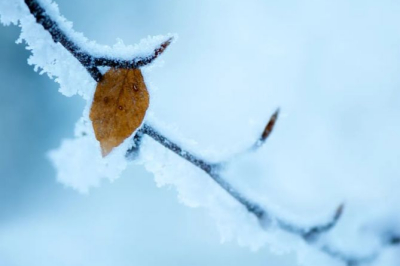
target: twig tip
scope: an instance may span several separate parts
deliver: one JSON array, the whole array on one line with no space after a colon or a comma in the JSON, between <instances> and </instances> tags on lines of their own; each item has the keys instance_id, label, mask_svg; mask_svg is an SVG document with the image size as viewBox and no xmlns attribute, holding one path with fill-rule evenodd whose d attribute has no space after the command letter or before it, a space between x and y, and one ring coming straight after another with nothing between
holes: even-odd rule
<instances>
[{"instance_id":1,"label":"twig tip","mask_svg":"<svg viewBox=\"0 0 400 266\"><path fill-rule=\"evenodd\" d=\"M263 143L268 137L272 131L276 122L277 121L280 110L279 106L272 115L269 120L260 138L260 139Z\"/></svg>"},{"instance_id":2,"label":"twig tip","mask_svg":"<svg viewBox=\"0 0 400 266\"><path fill-rule=\"evenodd\" d=\"M273 115L274 116L277 118L280 112L280 107L278 107L275 111Z\"/></svg>"}]
</instances>

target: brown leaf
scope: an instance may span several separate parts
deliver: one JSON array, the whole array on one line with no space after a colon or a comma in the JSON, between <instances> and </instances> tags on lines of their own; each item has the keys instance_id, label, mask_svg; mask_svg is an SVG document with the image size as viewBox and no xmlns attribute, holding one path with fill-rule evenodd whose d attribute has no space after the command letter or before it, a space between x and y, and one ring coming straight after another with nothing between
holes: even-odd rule
<instances>
[{"instance_id":1,"label":"brown leaf","mask_svg":"<svg viewBox=\"0 0 400 266\"><path fill-rule=\"evenodd\" d=\"M113 148L119 145L137 129L141 124L149 105L149 95L140 69L120 69L112 68L104 74L102 79L97 85L90 113L90 118L92 121L95 134L97 139L100 143L103 157L109 154Z\"/></svg>"}]
</instances>

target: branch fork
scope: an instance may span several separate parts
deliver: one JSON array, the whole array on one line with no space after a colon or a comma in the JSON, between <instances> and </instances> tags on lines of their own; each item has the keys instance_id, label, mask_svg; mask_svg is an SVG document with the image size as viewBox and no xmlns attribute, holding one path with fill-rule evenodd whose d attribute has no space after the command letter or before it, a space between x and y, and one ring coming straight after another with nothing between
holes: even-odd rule
<instances>
[{"instance_id":1,"label":"branch fork","mask_svg":"<svg viewBox=\"0 0 400 266\"><path fill-rule=\"evenodd\" d=\"M305 227L297 225L282 218L271 215L269 211L258 203L253 201L224 179L221 174L221 170L226 162L215 163L211 163L181 147L150 125L145 122L135 135L133 139L134 145L127 151L126 156L129 159L135 158L139 152L141 140L145 136L149 137L194 166L200 169L211 178L225 191L249 212L257 218L262 228L267 229L269 224L274 224L282 230L302 238L306 243L313 246L332 258L340 261L349 266L358 265L371 262L378 257L379 251L363 257L355 256L335 248L328 244L319 244L321 236L327 233L335 227L343 213L344 205L340 205L333 213L332 217L327 222L313 226ZM134 58L131 60L124 60L107 56L98 57L84 51L76 44L64 33L56 22L47 14L45 9L41 6L37 0L24 0L30 12L44 29L49 32L54 42L59 43L73 55L86 69L94 80L98 82L102 79L102 75L98 68L103 66L130 69L143 67L153 62L156 58L162 54L171 43L173 39L172 37L163 42L150 54L146 56ZM267 123L258 140L248 149L243 152L253 152L259 149L266 141L272 132L279 116L279 108L272 115ZM382 247L387 246L391 246L400 244L400 236L393 234L382 239Z\"/></svg>"}]
</instances>

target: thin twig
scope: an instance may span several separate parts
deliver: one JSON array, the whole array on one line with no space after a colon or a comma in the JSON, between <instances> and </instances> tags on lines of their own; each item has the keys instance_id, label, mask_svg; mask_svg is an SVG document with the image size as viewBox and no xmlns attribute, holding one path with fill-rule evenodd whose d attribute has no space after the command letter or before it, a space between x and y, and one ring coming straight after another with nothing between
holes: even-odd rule
<instances>
[{"instance_id":1,"label":"thin twig","mask_svg":"<svg viewBox=\"0 0 400 266\"><path fill-rule=\"evenodd\" d=\"M168 139L153 128L147 124L144 124L141 130L142 133L147 135L162 145L176 154L202 170L206 173L218 184L227 192L234 198L239 202L250 212L254 214L257 218L261 220L265 218L267 214L264 209L257 204L249 200L240 193L230 184L219 175L218 170L221 166L218 164L214 164L206 162L206 161L183 149L175 143Z\"/></svg>"},{"instance_id":2,"label":"thin twig","mask_svg":"<svg viewBox=\"0 0 400 266\"><path fill-rule=\"evenodd\" d=\"M259 220L264 228L267 222L275 222L279 228L285 231L299 236L307 243L315 246L322 252L350 266L358 265L373 261L379 254L373 252L370 256L360 257L350 255L338 250L327 244L319 246L317 241L320 236L333 228L337 223L343 211L343 205L339 206L330 220L325 224L309 227L301 227L269 214L265 208L247 198L222 177L219 172L224 163L210 163L193 154L182 148L149 125L145 123L134 137L134 146L127 151L127 157L137 155L142 138L144 134L150 137L165 147L179 156L205 172L222 188L242 205ZM146 65L150 63L160 55L168 46L172 41L171 37L157 47L151 55L135 58L131 60L124 60L105 56L101 57L96 57L78 47L60 28L56 22L49 16L41 5L35 0L25 0L26 4L38 23L44 27L50 34L55 43L59 43L65 47L86 69L95 81L101 81L102 75L97 67L102 66L106 66L120 68L138 68ZM278 118L279 108L271 117L258 140L253 146L251 150L259 149L271 133ZM382 241L382 247L386 245L396 245L400 244L400 237L394 234Z\"/></svg>"},{"instance_id":3,"label":"thin twig","mask_svg":"<svg viewBox=\"0 0 400 266\"><path fill-rule=\"evenodd\" d=\"M164 136L148 124L144 124L137 134L139 138L135 137L135 141L141 140L144 134L148 136L166 148L205 172L222 188L231 196L244 206L248 211L256 216L262 228L266 228L266 226L273 222L281 229L289 233L300 236L305 242L311 245L315 245L320 251L344 263L349 266L357 265L369 262L376 258L376 253L363 257L359 257L348 254L328 245L319 246L317 241L320 236L333 228L337 223L342 214L344 206L343 204L338 207L333 216L327 223L310 227L302 227L291 223L280 218L269 214L267 210L256 203L250 200L241 193L228 182L220 176L219 171L222 165L218 163L210 163L193 154L183 149L178 145ZM271 132L274 124L277 118L277 111L272 116L266 127ZM265 142L266 138L263 138L261 144ZM136 141L135 148L139 145ZM126 156L130 156L129 150ZM137 152L136 148L132 151Z\"/></svg>"},{"instance_id":4,"label":"thin twig","mask_svg":"<svg viewBox=\"0 0 400 266\"><path fill-rule=\"evenodd\" d=\"M247 198L222 177L219 172L222 167L221 163L210 163L191 153L186 150L184 150L178 145L164 136L148 124L144 124L140 130L139 134L145 134L147 135L168 149L197 167L203 170L207 174L221 187L247 209L248 211L256 216L261 224L265 225L272 220L275 221L278 227L286 231L300 236L306 239L315 239L319 236L328 231L337 223L342 213L343 205L339 206L334 215L327 223L310 227L301 227L279 218L273 218L265 208ZM274 114L267 125L268 128L272 119L276 120L276 116ZM272 130L273 125L270 129Z\"/></svg>"},{"instance_id":5,"label":"thin twig","mask_svg":"<svg viewBox=\"0 0 400 266\"><path fill-rule=\"evenodd\" d=\"M106 66L118 68L138 68L149 64L153 61L160 55L164 52L164 51L171 43L173 39L171 36L170 38L163 42L160 46L155 49L154 50L153 54L147 55L149 56L135 58L132 60L123 60L112 58L104 57L94 58L94 64L97 66Z\"/></svg>"},{"instance_id":6,"label":"thin twig","mask_svg":"<svg viewBox=\"0 0 400 266\"><path fill-rule=\"evenodd\" d=\"M37 22L45 28L50 34L54 42L59 43L73 55L86 69L95 81L100 82L102 75L98 68L100 66L106 66L122 68L138 68L149 64L160 55L161 55L171 43L173 39L172 36L162 43L155 49L153 53L147 56L136 58L132 60L124 60L116 58L106 57L97 57L92 55L88 52L84 51L73 42L63 31L53 19L49 16L41 5L35 0L24 0L29 9L31 14L35 17Z\"/></svg>"}]
</instances>

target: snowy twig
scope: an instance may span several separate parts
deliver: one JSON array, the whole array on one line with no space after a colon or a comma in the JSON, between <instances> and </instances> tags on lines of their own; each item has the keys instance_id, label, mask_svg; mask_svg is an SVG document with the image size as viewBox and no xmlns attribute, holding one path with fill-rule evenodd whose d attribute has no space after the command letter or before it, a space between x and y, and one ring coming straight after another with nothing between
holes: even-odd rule
<instances>
[{"instance_id":1,"label":"snowy twig","mask_svg":"<svg viewBox=\"0 0 400 266\"><path fill-rule=\"evenodd\" d=\"M151 54L145 57L139 57L135 58L132 60L122 60L113 58L103 57L94 58L94 64L97 66L106 66L118 68L138 68L149 64L161 54L162 54L165 49L170 45L173 39L172 37L163 42L159 47L158 47L154 50L153 54Z\"/></svg>"},{"instance_id":2,"label":"snowy twig","mask_svg":"<svg viewBox=\"0 0 400 266\"><path fill-rule=\"evenodd\" d=\"M264 226L272 222L276 223L278 227L288 232L299 235L308 241L308 240L315 239L323 233L328 231L335 226L342 213L343 205L339 206L332 219L325 224L309 227L301 227L279 218L275 218L269 214L267 210L246 197L224 179L221 176L219 172L223 167L225 163L210 163L183 149L178 145L164 136L152 127L145 123L139 131L138 135L146 134L147 135L165 147L202 170L206 173L228 193L246 208L250 212L254 214L258 219L262 226ZM257 145L260 147L265 141L272 130L278 114L278 109L272 116L267 125ZM268 134L264 133L268 130ZM130 153L128 150L128 157Z\"/></svg>"},{"instance_id":3,"label":"snowy twig","mask_svg":"<svg viewBox=\"0 0 400 266\"><path fill-rule=\"evenodd\" d=\"M144 123L142 127L138 131L134 138L135 146L126 152L128 157L137 154L143 135L147 135L165 147L179 156L202 170L207 174L230 195L242 205L251 213L255 215L263 228L271 223L275 223L279 228L285 231L299 236L307 243L315 246L324 253L343 262L347 265L357 265L373 261L378 255L379 251L363 257L352 256L336 249L328 244L320 244L318 240L320 236L333 228L337 223L343 211L343 205L339 206L332 217L327 223L315 226L307 227L298 226L283 219L275 217L259 204L251 200L242 194L222 177L220 172L226 162L216 163L210 163L193 154L182 148L148 124ZM168 39L156 48L149 56L133 58L132 60L125 60L114 58L107 56L93 56L88 52L83 50L76 44L62 31L57 23L49 16L41 5L35 0L25 0L26 4L38 23L42 25L50 34L54 42L58 42L68 50L87 70L95 81L101 81L102 75L98 68L100 66L106 66L118 68L138 68L149 64L161 54L168 46L171 42L172 38ZM258 140L248 151L254 151L262 146L271 133L278 118L279 108L271 117ZM400 237L396 235L392 235L382 240L382 247L389 245L395 245L400 244Z\"/></svg>"},{"instance_id":4,"label":"snowy twig","mask_svg":"<svg viewBox=\"0 0 400 266\"><path fill-rule=\"evenodd\" d=\"M89 52L83 50L79 47L61 30L56 22L52 20L41 5L35 0L25 0L26 4L38 23L42 25L50 34L53 40L61 44L85 67L95 81L101 81L102 75L98 68L100 66L106 66L122 68L138 68L151 63L155 59L165 50L172 41L172 37L167 40L154 50L153 54L151 54L145 57L135 58L132 60L124 60L113 58L107 56L101 57L92 56Z\"/></svg>"}]
</instances>

